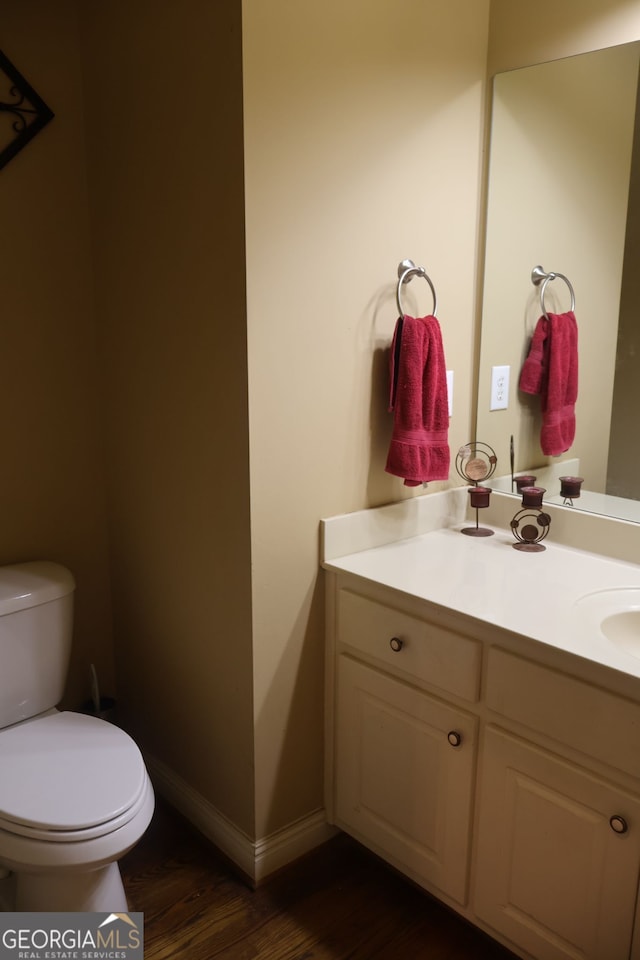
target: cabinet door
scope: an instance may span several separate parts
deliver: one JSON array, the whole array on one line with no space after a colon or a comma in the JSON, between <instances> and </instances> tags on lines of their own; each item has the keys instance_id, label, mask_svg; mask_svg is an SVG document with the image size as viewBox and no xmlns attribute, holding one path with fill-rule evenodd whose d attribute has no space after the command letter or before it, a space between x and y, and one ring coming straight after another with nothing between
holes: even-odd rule
<instances>
[{"instance_id":1,"label":"cabinet door","mask_svg":"<svg viewBox=\"0 0 640 960\"><path fill-rule=\"evenodd\" d=\"M474 908L479 917L540 960L567 958L589 960L626 960L629 956L640 860L640 800L589 772L491 726L486 730L479 800L479 816Z\"/></svg>"},{"instance_id":2,"label":"cabinet door","mask_svg":"<svg viewBox=\"0 0 640 960\"><path fill-rule=\"evenodd\" d=\"M335 785L336 823L418 881L437 888L462 904L466 898L471 804L477 719L346 655L338 657Z\"/></svg>"}]
</instances>

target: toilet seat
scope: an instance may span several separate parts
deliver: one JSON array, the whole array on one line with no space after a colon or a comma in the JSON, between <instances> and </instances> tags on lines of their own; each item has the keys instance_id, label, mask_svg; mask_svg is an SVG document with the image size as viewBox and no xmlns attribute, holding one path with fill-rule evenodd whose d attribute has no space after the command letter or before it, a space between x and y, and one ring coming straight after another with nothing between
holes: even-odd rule
<instances>
[{"instance_id":1,"label":"toilet seat","mask_svg":"<svg viewBox=\"0 0 640 960\"><path fill-rule=\"evenodd\" d=\"M147 801L148 777L140 751L132 739L120 728L91 716L62 712L19 724L0 732L0 832L50 842L82 841L100 837L119 829L135 817Z\"/></svg>"},{"instance_id":2,"label":"toilet seat","mask_svg":"<svg viewBox=\"0 0 640 960\"><path fill-rule=\"evenodd\" d=\"M75 842L99 838L114 832L131 821L147 803L148 788L146 783L135 803L126 811L117 817L87 829L69 830L54 830L26 825L0 817L0 836L4 834L51 842Z\"/></svg>"}]
</instances>

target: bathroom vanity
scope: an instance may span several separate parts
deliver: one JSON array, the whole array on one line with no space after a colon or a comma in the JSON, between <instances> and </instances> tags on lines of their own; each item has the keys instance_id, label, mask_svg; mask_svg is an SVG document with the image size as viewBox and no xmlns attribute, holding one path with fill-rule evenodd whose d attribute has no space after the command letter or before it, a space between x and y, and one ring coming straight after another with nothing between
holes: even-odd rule
<instances>
[{"instance_id":1,"label":"bathroom vanity","mask_svg":"<svg viewBox=\"0 0 640 960\"><path fill-rule=\"evenodd\" d=\"M479 539L462 536L464 499L452 492L323 522L327 607L327 733L326 802L329 819L521 957L539 960L640 958L638 882L640 875L640 630L637 656L602 632L602 616L632 609L640 595L640 566L547 541L547 550L536 555L517 552L509 529L496 529L494 537Z\"/></svg>"}]
</instances>

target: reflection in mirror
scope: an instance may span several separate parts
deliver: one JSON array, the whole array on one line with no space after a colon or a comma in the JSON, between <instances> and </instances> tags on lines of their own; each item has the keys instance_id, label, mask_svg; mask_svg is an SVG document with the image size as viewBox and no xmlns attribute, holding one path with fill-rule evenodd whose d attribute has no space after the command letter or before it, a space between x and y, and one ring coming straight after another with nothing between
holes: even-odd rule
<instances>
[{"instance_id":1,"label":"reflection in mirror","mask_svg":"<svg viewBox=\"0 0 640 960\"><path fill-rule=\"evenodd\" d=\"M636 117L640 42L498 74L494 80L477 430L497 451L500 475L509 470L511 436L516 473L549 471L548 499L562 504L558 476L576 473L586 479L577 508L640 520L640 445L636 441L636 419L640 411L640 274L636 267L640 214L640 137ZM540 398L519 392L517 379L541 310L540 289L532 284L531 270L537 265L566 276L575 292L579 342L579 377L575 442L558 458L543 457L540 447ZM510 367L509 408L490 411L492 367ZM569 288L558 280L545 285L546 310L559 313L570 309ZM509 478L491 484L510 491Z\"/></svg>"}]
</instances>

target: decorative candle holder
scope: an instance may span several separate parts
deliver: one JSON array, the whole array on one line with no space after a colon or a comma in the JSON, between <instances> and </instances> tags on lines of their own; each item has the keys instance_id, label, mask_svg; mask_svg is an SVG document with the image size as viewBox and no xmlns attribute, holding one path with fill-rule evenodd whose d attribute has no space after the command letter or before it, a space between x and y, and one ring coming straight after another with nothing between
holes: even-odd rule
<instances>
[{"instance_id":1,"label":"decorative candle holder","mask_svg":"<svg viewBox=\"0 0 640 960\"><path fill-rule=\"evenodd\" d=\"M536 476L532 475L521 475L515 477L515 483L517 491L520 493L523 487L535 486Z\"/></svg>"},{"instance_id":2,"label":"decorative candle holder","mask_svg":"<svg viewBox=\"0 0 640 960\"><path fill-rule=\"evenodd\" d=\"M584 481L582 477L567 476L559 478L561 485L560 494L563 498L563 504L573 506L573 500L579 498L581 493L581 486Z\"/></svg>"},{"instance_id":3,"label":"decorative candle holder","mask_svg":"<svg viewBox=\"0 0 640 960\"><path fill-rule=\"evenodd\" d=\"M490 500L491 489L487 487L477 486L469 488L468 492L470 497L470 506L476 510L476 522L474 527L463 528L461 532L466 535L471 536L484 537L493 535L494 531L488 528L480 527L478 523L478 510L489 506Z\"/></svg>"},{"instance_id":4,"label":"decorative candle holder","mask_svg":"<svg viewBox=\"0 0 640 960\"><path fill-rule=\"evenodd\" d=\"M478 510L489 506L491 489L480 485L482 481L489 479L495 471L497 463L497 458L494 450L486 444L479 442L473 442L461 447L456 458L456 469L459 475L469 483L476 484L469 489L470 505L476 512L476 522L474 527L463 528L460 532L469 536L484 537L493 535L493 530L478 526Z\"/></svg>"},{"instance_id":5,"label":"decorative candle holder","mask_svg":"<svg viewBox=\"0 0 640 960\"><path fill-rule=\"evenodd\" d=\"M551 522L550 516L541 510L534 507L523 507L513 518L510 523L513 534L517 542L511 545L516 549L527 552L541 552L547 548L540 542L548 535Z\"/></svg>"}]
</instances>

